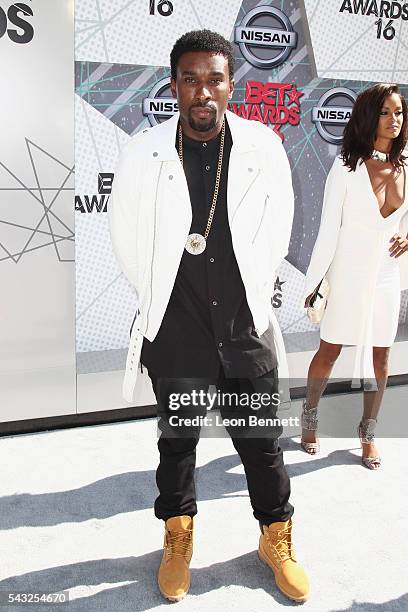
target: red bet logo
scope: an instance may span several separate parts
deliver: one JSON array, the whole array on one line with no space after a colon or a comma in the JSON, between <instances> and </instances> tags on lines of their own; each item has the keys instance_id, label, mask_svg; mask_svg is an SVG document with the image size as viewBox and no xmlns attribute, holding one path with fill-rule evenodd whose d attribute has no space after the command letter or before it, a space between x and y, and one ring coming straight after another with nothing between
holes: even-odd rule
<instances>
[{"instance_id":1,"label":"red bet logo","mask_svg":"<svg viewBox=\"0 0 408 612\"><path fill-rule=\"evenodd\" d=\"M259 81L246 81L246 90L245 99L246 103L256 104L277 105L284 105L285 92L293 88L291 83L275 83L271 82L263 83Z\"/></svg>"}]
</instances>

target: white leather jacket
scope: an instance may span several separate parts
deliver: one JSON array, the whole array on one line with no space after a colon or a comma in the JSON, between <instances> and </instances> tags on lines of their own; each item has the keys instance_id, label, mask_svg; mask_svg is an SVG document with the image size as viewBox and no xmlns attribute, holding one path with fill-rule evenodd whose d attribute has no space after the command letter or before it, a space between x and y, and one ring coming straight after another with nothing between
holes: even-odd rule
<instances>
[{"instance_id":1,"label":"white leather jacket","mask_svg":"<svg viewBox=\"0 0 408 612\"><path fill-rule=\"evenodd\" d=\"M186 178L175 147L176 132L179 115L177 114L165 122L136 134L121 152L116 169L109 211L109 221L113 248L123 271L137 291L139 312L132 329L123 388L123 397L132 402L143 338L153 341L159 329L171 294L192 220L191 206ZM281 332L271 305L276 270L287 253L292 226L294 202L290 166L281 140L273 131L256 121L245 120L227 111L226 116L231 131L233 143L230 155L227 198L228 214L234 251L245 289L256 332L261 336L272 321L280 377L288 378L287 362Z\"/></svg>"}]
</instances>

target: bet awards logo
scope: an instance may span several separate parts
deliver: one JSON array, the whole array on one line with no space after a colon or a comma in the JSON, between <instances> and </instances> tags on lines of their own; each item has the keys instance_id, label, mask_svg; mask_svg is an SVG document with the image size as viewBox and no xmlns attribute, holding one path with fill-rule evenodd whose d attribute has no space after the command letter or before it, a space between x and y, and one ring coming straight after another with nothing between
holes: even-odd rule
<instances>
[{"instance_id":1,"label":"bet awards logo","mask_svg":"<svg viewBox=\"0 0 408 612\"><path fill-rule=\"evenodd\" d=\"M166 77L155 84L148 97L143 100L142 113L147 116L151 126L157 125L167 119L178 111L178 107L177 100L171 96L170 81L171 81L170 77Z\"/></svg>"},{"instance_id":2,"label":"bet awards logo","mask_svg":"<svg viewBox=\"0 0 408 612\"><path fill-rule=\"evenodd\" d=\"M0 39L7 33L9 39L14 43L23 44L31 42L34 35L34 30L32 25L26 18L33 17L33 11L29 5L22 3L15 3L8 7L7 13L0 5Z\"/></svg>"},{"instance_id":3,"label":"bet awards logo","mask_svg":"<svg viewBox=\"0 0 408 612\"><path fill-rule=\"evenodd\" d=\"M297 44L297 35L288 17L278 8L270 6L257 6L246 14L240 25L235 28L234 42L238 44L242 55L249 63L258 68L269 69L276 67L286 61Z\"/></svg>"},{"instance_id":4,"label":"bet awards logo","mask_svg":"<svg viewBox=\"0 0 408 612\"><path fill-rule=\"evenodd\" d=\"M344 127L351 116L352 108L357 96L354 91L347 88L337 87L325 92L319 100L318 105L312 109L312 121L316 126L317 131L323 139L331 144L340 145L342 140Z\"/></svg>"},{"instance_id":5,"label":"bet awards logo","mask_svg":"<svg viewBox=\"0 0 408 612\"><path fill-rule=\"evenodd\" d=\"M75 210L82 213L91 213L94 211L99 212L107 212L107 207L111 192L114 175L113 173L100 173L98 176L98 195L91 195L93 196L86 195L81 198L81 196L75 196Z\"/></svg>"},{"instance_id":6,"label":"bet awards logo","mask_svg":"<svg viewBox=\"0 0 408 612\"><path fill-rule=\"evenodd\" d=\"M283 292L282 288L283 284L287 281L280 281L279 276L278 276L275 281L274 286L274 294L272 300L272 304L273 308L279 308L282 306L283 296Z\"/></svg>"},{"instance_id":7,"label":"bet awards logo","mask_svg":"<svg viewBox=\"0 0 408 612\"><path fill-rule=\"evenodd\" d=\"M285 83L271 82L263 83L259 81L246 81L245 103L231 103L228 108L236 114L246 119L262 121L265 125L272 125L274 130L283 140L283 136L280 131L281 126L288 123L291 125L298 125L300 121L300 97L304 94L296 89L296 85L289 83Z\"/></svg>"}]
</instances>

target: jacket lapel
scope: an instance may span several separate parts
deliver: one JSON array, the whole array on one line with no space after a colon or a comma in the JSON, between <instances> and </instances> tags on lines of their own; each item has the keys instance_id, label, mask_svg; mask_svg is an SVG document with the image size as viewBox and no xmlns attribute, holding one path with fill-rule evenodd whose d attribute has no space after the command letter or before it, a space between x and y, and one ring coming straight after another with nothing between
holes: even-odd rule
<instances>
[{"instance_id":1,"label":"jacket lapel","mask_svg":"<svg viewBox=\"0 0 408 612\"><path fill-rule=\"evenodd\" d=\"M232 223L235 216L238 211L245 196L251 188L259 173L259 168L255 154L250 152L243 152L235 150L232 146L229 165L228 192L227 198L228 206L228 213L230 224Z\"/></svg>"},{"instance_id":2,"label":"jacket lapel","mask_svg":"<svg viewBox=\"0 0 408 612\"><path fill-rule=\"evenodd\" d=\"M160 173L160 183L168 197L162 199L161 205L165 206L170 205L173 224L175 219L185 219L190 228L192 218L190 198L185 174L179 159L175 144L179 113L177 113L157 128L152 128L156 131L157 137L154 142L154 149L152 153L155 163L161 164ZM257 178L261 170L255 153L256 149L254 131L248 127L242 119L237 117L231 112L227 110L226 115L231 132L233 143L230 156L229 165L227 199L229 220L231 224L243 200Z\"/></svg>"},{"instance_id":3,"label":"jacket lapel","mask_svg":"<svg viewBox=\"0 0 408 612\"><path fill-rule=\"evenodd\" d=\"M191 224L192 212L187 182L183 168L179 159L175 144L179 113L177 113L161 125L156 132L157 137L154 142L154 151L152 152L154 163L160 164L159 175L159 186L160 196L159 200L160 214L167 222L171 221L170 227L176 228L181 226L181 231L185 234L185 228L188 224L187 232Z\"/></svg>"},{"instance_id":4,"label":"jacket lapel","mask_svg":"<svg viewBox=\"0 0 408 612\"><path fill-rule=\"evenodd\" d=\"M163 203L164 207L169 208L170 217L174 223L174 219L180 219L184 228L187 226L187 232L191 226L192 216L192 211L187 182L184 171L179 159L178 158L173 161L169 161L163 162L161 180L163 187Z\"/></svg>"},{"instance_id":5,"label":"jacket lapel","mask_svg":"<svg viewBox=\"0 0 408 612\"><path fill-rule=\"evenodd\" d=\"M256 147L252 137L248 137L252 130L242 129L242 121L231 112L227 111L226 115L231 132L233 143L231 151L229 165L228 188L227 200L228 204L228 213L230 224L232 224L234 218L245 196L255 181L259 174L260 170L255 151Z\"/></svg>"}]
</instances>

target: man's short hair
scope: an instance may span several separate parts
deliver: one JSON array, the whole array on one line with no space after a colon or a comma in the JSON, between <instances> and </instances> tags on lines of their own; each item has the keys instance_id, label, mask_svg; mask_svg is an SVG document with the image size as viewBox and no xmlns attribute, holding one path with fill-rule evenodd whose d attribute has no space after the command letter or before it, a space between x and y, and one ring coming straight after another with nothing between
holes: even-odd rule
<instances>
[{"instance_id":1,"label":"man's short hair","mask_svg":"<svg viewBox=\"0 0 408 612\"><path fill-rule=\"evenodd\" d=\"M180 57L185 53L193 51L203 51L222 55L228 60L229 74L230 81L233 79L234 71L234 57L231 43L225 39L221 34L206 29L191 31L186 33L179 38L174 45L170 55L171 77L176 81L177 65Z\"/></svg>"}]
</instances>

